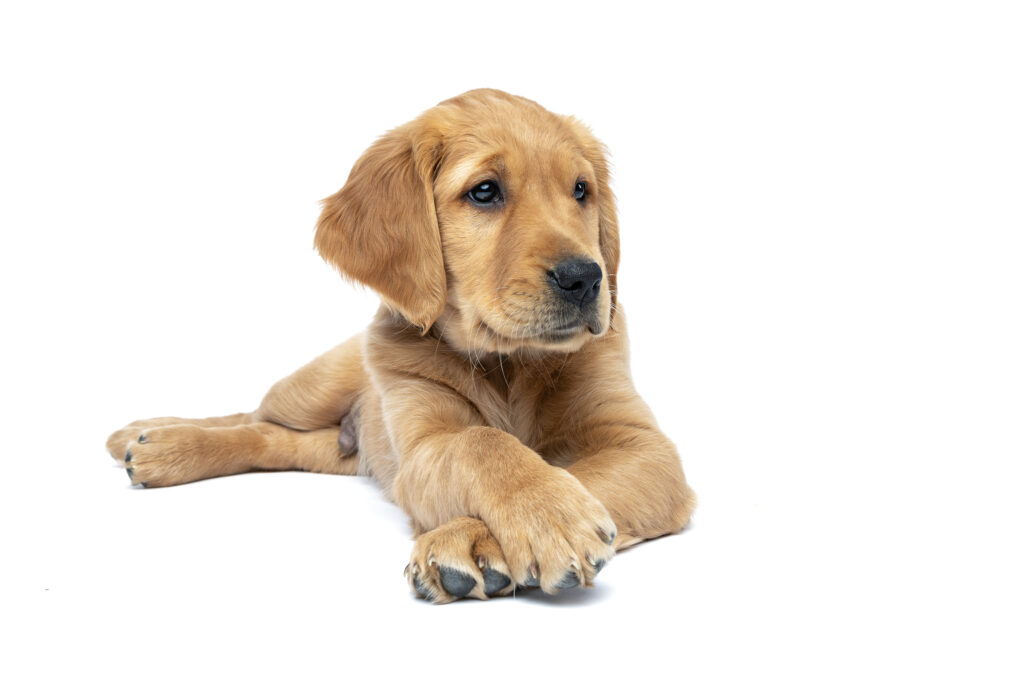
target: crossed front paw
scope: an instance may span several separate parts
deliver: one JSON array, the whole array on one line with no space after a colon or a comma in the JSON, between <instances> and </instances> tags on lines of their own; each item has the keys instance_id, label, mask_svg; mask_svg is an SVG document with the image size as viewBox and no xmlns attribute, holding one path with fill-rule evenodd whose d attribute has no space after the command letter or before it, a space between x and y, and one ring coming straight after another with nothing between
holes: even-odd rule
<instances>
[{"instance_id":1,"label":"crossed front paw","mask_svg":"<svg viewBox=\"0 0 1024 683\"><path fill-rule=\"evenodd\" d=\"M565 470L553 469L520 487L490 509L485 520L502 548L513 579L518 585L541 588L545 593L554 594L565 588L593 585L594 578L614 555L613 543L617 528L603 505Z\"/></svg>"},{"instance_id":2,"label":"crossed front paw","mask_svg":"<svg viewBox=\"0 0 1024 683\"><path fill-rule=\"evenodd\" d=\"M485 520L469 517L459 517L421 535L417 540L405 576L415 593L438 604L468 597L483 599L512 593L516 587L538 587L546 593L554 594L574 586L591 586L597 575L614 554L615 525L603 506L567 472L559 471L555 476L516 490L515 494L491 507Z\"/></svg>"}]
</instances>

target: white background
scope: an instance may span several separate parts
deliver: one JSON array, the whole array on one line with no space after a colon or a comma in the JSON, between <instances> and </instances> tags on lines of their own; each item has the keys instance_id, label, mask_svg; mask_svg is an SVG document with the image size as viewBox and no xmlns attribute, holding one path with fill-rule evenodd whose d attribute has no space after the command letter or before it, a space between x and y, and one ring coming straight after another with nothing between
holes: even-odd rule
<instances>
[{"instance_id":1,"label":"white background","mask_svg":"<svg viewBox=\"0 0 1024 683\"><path fill-rule=\"evenodd\" d=\"M4 680L798 680L1022 680L1022 548L1024 163L1024 23L1010 2L554 3L285 4L6 3L0 13L0 135L3 449L0 675ZM374 296L345 285L311 250L318 201L341 186L353 161L376 136L445 98L481 85L506 89L587 121L613 152L622 234L621 298L630 316L635 381L679 449L701 505L689 531L623 552L590 590L434 607L410 597L401 576L412 543L404 518L367 480L294 473L245 475L161 490L133 490L102 448L108 433L134 418L171 414L202 416L252 409L270 383L364 326L376 306Z\"/></svg>"}]
</instances>

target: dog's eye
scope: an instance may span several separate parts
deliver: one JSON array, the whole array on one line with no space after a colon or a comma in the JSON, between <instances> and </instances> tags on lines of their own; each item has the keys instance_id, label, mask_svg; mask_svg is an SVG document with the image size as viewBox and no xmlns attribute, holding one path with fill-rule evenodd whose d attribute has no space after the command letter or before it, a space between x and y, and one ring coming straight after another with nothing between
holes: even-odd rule
<instances>
[{"instance_id":1,"label":"dog's eye","mask_svg":"<svg viewBox=\"0 0 1024 683\"><path fill-rule=\"evenodd\" d=\"M580 181L575 184L574 193L574 199L581 201L586 198L587 192L587 182Z\"/></svg>"},{"instance_id":2,"label":"dog's eye","mask_svg":"<svg viewBox=\"0 0 1024 683\"><path fill-rule=\"evenodd\" d=\"M466 196L474 203L478 205L489 205L498 203L503 199L500 188L496 182L492 181L486 181L477 185L470 189Z\"/></svg>"}]
</instances>

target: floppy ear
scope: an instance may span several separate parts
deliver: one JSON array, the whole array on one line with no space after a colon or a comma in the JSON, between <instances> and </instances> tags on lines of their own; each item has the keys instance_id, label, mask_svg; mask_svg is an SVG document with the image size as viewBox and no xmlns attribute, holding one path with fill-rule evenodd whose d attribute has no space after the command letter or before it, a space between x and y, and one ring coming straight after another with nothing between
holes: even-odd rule
<instances>
[{"instance_id":1,"label":"floppy ear","mask_svg":"<svg viewBox=\"0 0 1024 683\"><path fill-rule=\"evenodd\" d=\"M613 307L613 315L617 294L617 274L620 253L619 236L615 198L610 186L610 174L606 147L594 137L587 126L572 117L567 117L570 126L574 131L583 149L584 155L594 168L598 186L599 208L599 236L601 253L605 264L607 281L609 284Z\"/></svg>"},{"instance_id":2,"label":"floppy ear","mask_svg":"<svg viewBox=\"0 0 1024 683\"><path fill-rule=\"evenodd\" d=\"M344 187L323 201L323 209L316 228L315 245L321 256L343 274L376 290L383 301L425 332L442 312L446 299L446 280L432 186L433 169L438 159L439 145L429 137L416 121L391 131L375 142L355 164Z\"/></svg>"}]
</instances>

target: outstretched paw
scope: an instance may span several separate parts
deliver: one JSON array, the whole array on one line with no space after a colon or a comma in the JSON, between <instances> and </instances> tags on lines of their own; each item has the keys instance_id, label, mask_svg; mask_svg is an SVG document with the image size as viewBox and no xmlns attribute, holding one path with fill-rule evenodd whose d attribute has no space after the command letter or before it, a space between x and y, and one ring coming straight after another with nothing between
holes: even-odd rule
<instances>
[{"instance_id":1,"label":"outstretched paw","mask_svg":"<svg viewBox=\"0 0 1024 683\"><path fill-rule=\"evenodd\" d=\"M114 460L120 463L124 463L128 460L127 456L131 445L137 441L144 430L155 427L186 423L185 419L172 417L163 417L134 421L109 436L106 443L106 447L108 452Z\"/></svg>"},{"instance_id":2,"label":"outstretched paw","mask_svg":"<svg viewBox=\"0 0 1024 683\"><path fill-rule=\"evenodd\" d=\"M200 478L197 473L204 473L210 460L204 429L193 425L177 425L147 428L126 449L123 461L131 483L149 487L166 486L184 483Z\"/></svg>"}]
</instances>

